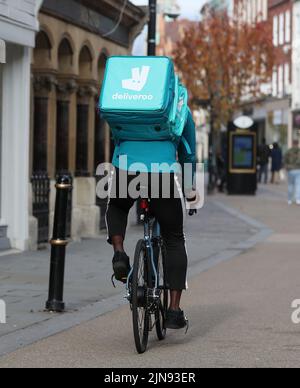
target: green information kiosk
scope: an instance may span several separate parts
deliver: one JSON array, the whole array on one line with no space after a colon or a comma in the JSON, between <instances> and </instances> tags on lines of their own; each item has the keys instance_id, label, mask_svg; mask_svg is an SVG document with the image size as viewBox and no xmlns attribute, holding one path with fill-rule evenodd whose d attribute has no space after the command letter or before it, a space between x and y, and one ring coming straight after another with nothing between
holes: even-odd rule
<instances>
[{"instance_id":1,"label":"green information kiosk","mask_svg":"<svg viewBox=\"0 0 300 388\"><path fill-rule=\"evenodd\" d=\"M243 116L229 124L228 133L228 172L227 189L229 195L255 195L257 190L257 126L250 117Z\"/></svg>"}]
</instances>

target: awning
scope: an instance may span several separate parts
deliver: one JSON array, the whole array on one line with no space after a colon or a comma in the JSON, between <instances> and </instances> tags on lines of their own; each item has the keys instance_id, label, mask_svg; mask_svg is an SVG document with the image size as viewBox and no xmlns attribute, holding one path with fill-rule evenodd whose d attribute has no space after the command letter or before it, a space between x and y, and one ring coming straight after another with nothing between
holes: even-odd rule
<instances>
[{"instance_id":1,"label":"awning","mask_svg":"<svg viewBox=\"0 0 300 388\"><path fill-rule=\"evenodd\" d=\"M0 39L0 63L5 63L6 61L6 45L4 40Z\"/></svg>"}]
</instances>

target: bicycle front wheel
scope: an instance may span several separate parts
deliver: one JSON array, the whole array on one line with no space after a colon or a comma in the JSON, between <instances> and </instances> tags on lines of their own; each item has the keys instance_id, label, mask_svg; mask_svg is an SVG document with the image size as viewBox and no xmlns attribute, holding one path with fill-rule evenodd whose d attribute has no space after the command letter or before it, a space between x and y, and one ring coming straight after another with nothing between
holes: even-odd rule
<instances>
[{"instance_id":1,"label":"bicycle front wheel","mask_svg":"<svg viewBox=\"0 0 300 388\"><path fill-rule=\"evenodd\" d=\"M145 352L147 348L149 335L150 323L150 314L147 303L147 296L149 273L149 269L148 267L149 263L147 259L147 249L144 240L140 240L137 245L135 253L133 273L132 276L132 305L133 327L135 343L137 351L140 354Z\"/></svg>"},{"instance_id":2,"label":"bicycle front wheel","mask_svg":"<svg viewBox=\"0 0 300 388\"><path fill-rule=\"evenodd\" d=\"M161 296L157 308L155 315L156 323L156 328L157 336L160 341L165 339L167 331L165 325L167 309L168 309L168 290L166 289L165 274L165 256L166 254L164 245L159 246L159 253L157 261L157 271L159 283L159 287L161 291Z\"/></svg>"}]
</instances>

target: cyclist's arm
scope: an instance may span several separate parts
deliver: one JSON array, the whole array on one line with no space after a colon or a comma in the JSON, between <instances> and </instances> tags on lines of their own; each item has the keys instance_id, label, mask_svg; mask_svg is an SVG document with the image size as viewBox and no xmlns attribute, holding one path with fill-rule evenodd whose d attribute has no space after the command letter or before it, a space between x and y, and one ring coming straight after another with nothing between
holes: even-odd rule
<instances>
[{"instance_id":1,"label":"cyclist's arm","mask_svg":"<svg viewBox=\"0 0 300 388\"><path fill-rule=\"evenodd\" d=\"M194 179L196 172L196 160L197 162L196 153L196 130L191 111L189 109L187 121L183 133L183 139L180 143L178 150L178 158L184 173L185 169L184 168L185 164L191 164L191 169L192 170L188 169L188 173L184 174L184 188L185 194L193 190L194 186Z\"/></svg>"}]
</instances>

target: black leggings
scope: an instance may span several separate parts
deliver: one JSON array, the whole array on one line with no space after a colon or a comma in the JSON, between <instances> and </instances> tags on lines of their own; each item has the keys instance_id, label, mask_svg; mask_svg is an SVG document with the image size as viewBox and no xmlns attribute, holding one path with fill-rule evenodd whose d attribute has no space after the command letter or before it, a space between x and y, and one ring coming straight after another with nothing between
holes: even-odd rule
<instances>
[{"instance_id":1,"label":"black leggings","mask_svg":"<svg viewBox=\"0 0 300 388\"><path fill-rule=\"evenodd\" d=\"M171 174L171 187L176 189L171 190L171 198L161 198L151 199L151 183L149 183L150 199L150 207L151 213L155 216L159 223L161 228L161 232L166 248L166 278L167 288L174 290L182 290L186 289L187 264L187 254L185 244L185 237L183 229L184 217L183 201L178 194L178 190L182 190L176 186L174 174ZM120 198L117 194L114 198L110 198L106 216L109 240L110 244L113 236L121 236L125 239L128 217L129 212L136 200L129 197L125 198ZM113 177L118 193L119 183L119 170L117 170ZM136 176L128 176L128 185Z\"/></svg>"}]
</instances>

